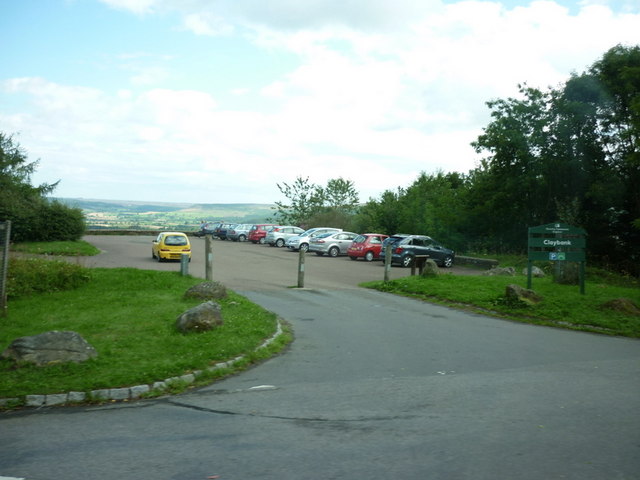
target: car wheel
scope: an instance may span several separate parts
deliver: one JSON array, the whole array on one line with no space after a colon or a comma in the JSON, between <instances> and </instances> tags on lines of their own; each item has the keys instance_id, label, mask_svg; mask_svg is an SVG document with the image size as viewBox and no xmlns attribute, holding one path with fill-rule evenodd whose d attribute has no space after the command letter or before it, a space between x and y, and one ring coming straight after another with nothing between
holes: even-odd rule
<instances>
[{"instance_id":1,"label":"car wheel","mask_svg":"<svg viewBox=\"0 0 640 480\"><path fill-rule=\"evenodd\" d=\"M278 239L275 243L276 247L280 248L284 246L284 240L282 239Z\"/></svg>"},{"instance_id":2,"label":"car wheel","mask_svg":"<svg viewBox=\"0 0 640 480\"><path fill-rule=\"evenodd\" d=\"M164 261L162 257L161 258L160 254L158 254L157 259L157 260L159 263Z\"/></svg>"},{"instance_id":3,"label":"car wheel","mask_svg":"<svg viewBox=\"0 0 640 480\"><path fill-rule=\"evenodd\" d=\"M412 265L413 261L413 257L411 255L407 255L403 257L402 258L401 263L404 268L409 267Z\"/></svg>"},{"instance_id":4,"label":"car wheel","mask_svg":"<svg viewBox=\"0 0 640 480\"><path fill-rule=\"evenodd\" d=\"M239 235L238 240L238 241L243 242L247 241L246 240L246 236L244 235Z\"/></svg>"},{"instance_id":5,"label":"car wheel","mask_svg":"<svg viewBox=\"0 0 640 480\"><path fill-rule=\"evenodd\" d=\"M364 257L364 259L368 262L369 262L373 261L374 257L374 253L371 251L367 251Z\"/></svg>"},{"instance_id":6,"label":"car wheel","mask_svg":"<svg viewBox=\"0 0 640 480\"><path fill-rule=\"evenodd\" d=\"M331 247L328 252L329 256L333 257L337 257L339 254L339 248L337 247Z\"/></svg>"},{"instance_id":7,"label":"car wheel","mask_svg":"<svg viewBox=\"0 0 640 480\"><path fill-rule=\"evenodd\" d=\"M301 245L300 243L299 250L300 250L304 252L307 252L309 248L309 245L306 243L302 243Z\"/></svg>"},{"instance_id":8,"label":"car wheel","mask_svg":"<svg viewBox=\"0 0 640 480\"><path fill-rule=\"evenodd\" d=\"M443 266L446 268L451 268L453 264L453 258L450 256L446 256L443 261Z\"/></svg>"},{"instance_id":9,"label":"car wheel","mask_svg":"<svg viewBox=\"0 0 640 480\"><path fill-rule=\"evenodd\" d=\"M262 245L263 244L265 243L265 239L266 238L262 237L258 240L258 243Z\"/></svg>"},{"instance_id":10,"label":"car wheel","mask_svg":"<svg viewBox=\"0 0 640 480\"><path fill-rule=\"evenodd\" d=\"M153 261L156 257L154 252L152 250L152 259Z\"/></svg>"},{"instance_id":11,"label":"car wheel","mask_svg":"<svg viewBox=\"0 0 640 480\"><path fill-rule=\"evenodd\" d=\"M352 256L348 257L353 261L356 261L357 259L357 257Z\"/></svg>"}]
</instances>

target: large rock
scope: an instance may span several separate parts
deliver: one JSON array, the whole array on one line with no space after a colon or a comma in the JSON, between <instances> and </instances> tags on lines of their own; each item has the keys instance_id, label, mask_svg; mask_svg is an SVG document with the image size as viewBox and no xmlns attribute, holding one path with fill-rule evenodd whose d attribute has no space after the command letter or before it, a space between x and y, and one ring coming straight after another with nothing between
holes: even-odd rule
<instances>
[{"instance_id":1,"label":"large rock","mask_svg":"<svg viewBox=\"0 0 640 480\"><path fill-rule=\"evenodd\" d=\"M626 298L616 298L605 303L600 307L604 309L616 311L625 314L635 316L640 316L640 308L633 300Z\"/></svg>"},{"instance_id":2,"label":"large rock","mask_svg":"<svg viewBox=\"0 0 640 480\"><path fill-rule=\"evenodd\" d=\"M543 298L533 290L527 289L515 284L511 284L506 286L505 295L506 299L510 302L522 302L529 305L534 305L540 302Z\"/></svg>"},{"instance_id":3,"label":"large rock","mask_svg":"<svg viewBox=\"0 0 640 480\"><path fill-rule=\"evenodd\" d=\"M515 276L516 272L514 267L495 267L482 273L482 275L487 276L494 276L498 275L507 276Z\"/></svg>"},{"instance_id":4,"label":"large rock","mask_svg":"<svg viewBox=\"0 0 640 480\"><path fill-rule=\"evenodd\" d=\"M208 331L220 326L224 323L222 318L220 305L212 301L208 301L190 309L180 315L176 321L176 328L183 333L194 332L201 332Z\"/></svg>"},{"instance_id":5,"label":"large rock","mask_svg":"<svg viewBox=\"0 0 640 480\"><path fill-rule=\"evenodd\" d=\"M536 266L532 266L531 271L532 277L537 278L543 278L546 276L543 270ZM522 271L523 276L524 275L528 275L528 269L526 266Z\"/></svg>"},{"instance_id":6,"label":"large rock","mask_svg":"<svg viewBox=\"0 0 640 480\"><path fill-rule=\"evenodd\" d=\"M208 281L193 286L186 291L185 298L192 298L204 300L215 300L228 297L226 288L222 283L215 281Z\"/></svg>"},{"instance_id":7,"label":"large rock","mask_svg":"<svg viewBox=\"0 0 640 480\"><path fill-rule=\"evenodd\" d=\"M37 335L17 338L1 354L2 358L12 359L19 363L26 362L41 366L51 364L74 362L79 363L97 356L97 351L78 333L71 331L50 331Z\"/></svg>"},{"instance_id":8,"label":"large rock","mask_svg":"<svg viewBox=\"0 0 640 480\"><path fill-rule=\"evenodd\" d=\"M427 259L425 263L424 267L421 273L422 278L423 277L431 277L438 276L440 272L439 273L439 268L435 261L432 259Z\"/></svg>"}]
</instances>

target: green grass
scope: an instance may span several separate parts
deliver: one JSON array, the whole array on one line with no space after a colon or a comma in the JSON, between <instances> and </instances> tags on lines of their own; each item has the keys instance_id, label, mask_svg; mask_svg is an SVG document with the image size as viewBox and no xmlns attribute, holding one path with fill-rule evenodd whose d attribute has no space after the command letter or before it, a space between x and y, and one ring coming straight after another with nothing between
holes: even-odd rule
<instances>
[{"instance_id":1,"label":"green grass","mask_svg":"<svg viewBox=\"0 0 640 480\"><path fill-rule=\"evenodd\" d=\"M82 241L67 241L45 242L28 242L18 243L11 246L12 251L21 253L30 254L65 256L92 256L100 253L99 249L87 242Z\"/></svg>"},{"instance_id":2,"label":"green grass","mask_svg":"<svg viewBox=\"0 0 640 480\"><path fill-rule=\"evenodd\" d=\"M409 296L505 318L528 323L554 326L622 336L640 337L640 316L627 314L603 308L604 303L614 299L625 298L632 300L636 306L640 306L640 290L635 286L621 286L609 283L587 282L585 295L581 295L578 286L554 284L550 277L532 279L532 289L543 297L543 301L534 306L510 305L504 301L505 288L509 284L516 284L526 288L527 279L523 274L515 277L495 276L468 276L440 275L436 277L408 277L388 282L370 282L362 285L384 291Z\"/></svg>"},{"instance_id":3,"label":"green grass","mask_svg":"<svg viewBox=\"0 0 640 480\"><path fill-rule=\"evenodd\" d=\"M248 353L247 363L259 360L252 351L276 331L277 317L233 292L225 299L219 300L225 325L218 329L203 333L183 334L176 330L175 321L179 315L201 301L183 299L184 291L203 280L170 272L147 271L127 268L115 269L91 269L91 281L72 290L48 293L18 298L9 302L7 318L0 317L0 350L4 350L15 338L56 330L70 330L78 332L98 351L98 357L80 364L53 365L44 367L27 366L15 367L12 361L0 359L0 399L31 394L48 394L76 391L86 392L94 389L122 387L150 383L196 370ZM284 348L281 342L276 348Z\"/></svg>"}]
</instances>

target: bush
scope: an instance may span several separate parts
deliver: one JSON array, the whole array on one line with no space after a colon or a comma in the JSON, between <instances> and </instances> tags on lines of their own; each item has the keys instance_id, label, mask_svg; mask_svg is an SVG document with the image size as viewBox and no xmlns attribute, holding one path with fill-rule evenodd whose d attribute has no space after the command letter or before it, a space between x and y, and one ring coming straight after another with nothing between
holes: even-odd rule
<instances>
[{"instance_id":1,"label":"bush","mask_svg":"<svg viewBox=\"0 0 640 480\"><path fill-rule=\"evenodd\" d=\"M34 258L10 258L7 279L7 296L11 298L24 297L39 293L74 289L88 282L91 278L90 270L80 265L57 260L49 260Z\"/></svg>"}]
</instances>

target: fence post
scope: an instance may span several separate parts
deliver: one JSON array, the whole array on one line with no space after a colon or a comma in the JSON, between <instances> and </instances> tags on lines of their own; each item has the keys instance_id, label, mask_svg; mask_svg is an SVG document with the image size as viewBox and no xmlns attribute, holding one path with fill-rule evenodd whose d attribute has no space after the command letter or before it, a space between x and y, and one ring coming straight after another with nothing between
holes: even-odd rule
<instances>
[{"instance_id":1,"label":"fence post","mask_svg":"<svg viewBox=\"0 0 640 480\"><path fill-rule=\"evenodd\" d=\"M189 274L189 270L188 265L189 267L189 254L183 253L181 254L180 265L181 276L186 276Z\"/></svg>"},{"instance_id":2,"label":"fence post","mask_svg":"<svg viewBox=\"0 0 640 480\"><path fill-rule=\"evenodd\" d=\"M0 222L0 316L5 317L7 316L7 287L6 289L9 254L10 232L11 228L11 224L10 220L5 222Z\"/></svg>"},{"instance_id":3,"label":"fence post","mask_svg":"<svg viewBox=\"0 0 640 480\"><path fill-rule=\"evenodd\" d=\"M390 270L391 266L392 247L390 243L385 247L384 273L384 281L385 283L389 281Z\"/></svg>"},{"instance_id":4,"label":"fence post","mask_svg":"<svg viewBox=\"0 0 640 480\"><path fill-rule=\"evenodd\" d=\"M300 288L304 288L304 282L305 260L305 252L301 247L299 250L298 274L298 278L297 287Z\"/></svg>"},{"instance_id":5,"label":"fence post","mask_svg":"<svg viewBox=\"0 0 640 480\"><path fill-rule=\"evenodd\" d=\"M213 280L213 260L212 239L210 235L205 235L205 278L208 282Z\"/></svg>"}]
</instances>

